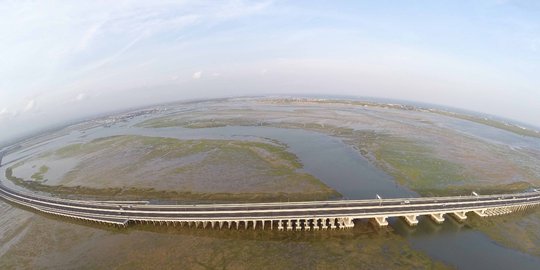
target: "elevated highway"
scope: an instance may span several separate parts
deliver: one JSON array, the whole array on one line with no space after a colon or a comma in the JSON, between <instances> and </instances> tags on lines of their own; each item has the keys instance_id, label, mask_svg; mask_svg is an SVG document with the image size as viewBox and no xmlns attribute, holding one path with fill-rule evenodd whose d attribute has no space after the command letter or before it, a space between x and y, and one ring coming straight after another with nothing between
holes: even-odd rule
<instances>
[{"instance_id":1,"label":"elevated highway","mask_svg":"<svg viewBox=\"0 0 540 270\"><path fill-rule=\"evenodd\" d=\"M45 213L77 219L125 227L130 224L143 223L172 226L186 226L198 228L253 228L287 230L305 230L342 229L354 227L354 220L368 219L378 226L388 226L387 219L391 217L401 217L411 226L417 225L419 216L429 216L434 222L442 223L448 215L460 221L466 220L468 212L483 217L506 214L540 205L540 192L536 191L526 193L470 196L435 197L393 199L355 200L266 203L177 205L152 204L146 201L95 201L71 200L44 196L13 190L0 183L0 197L9 202L34 209Z\"/></svg>"}]
</instances>

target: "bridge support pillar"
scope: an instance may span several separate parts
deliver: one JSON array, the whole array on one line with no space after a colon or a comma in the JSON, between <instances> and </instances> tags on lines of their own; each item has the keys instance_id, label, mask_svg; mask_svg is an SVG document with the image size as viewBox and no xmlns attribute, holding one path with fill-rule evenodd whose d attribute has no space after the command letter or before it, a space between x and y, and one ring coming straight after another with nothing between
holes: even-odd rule
<instances>
[{"instance_id":1,"label":"bridge support pillar","mask_svg":"<svg viewBox=\"0 0 540 270\"><path fill-rule=\"evenodd\" d=\"M292 221L293 220L288 220L287 223L287 231L289 231L293 230Z\"/></svg>"},{"instance_id":2,"label":"bridge support pillar","mask_svg":"<svg viewBox=\"0 0 540 270\"><path fill-rule=\"evenodd\" d=\"M388 222L386 218L388 217L376 217L370 220L373 224L374 224L380 227L388 226Z\"/></svg>"},{"instance_id":3,"label":"bridge support pillar","mask_svg":"<svg viewBox=\"0 0 540 270\"><path fill-rule=\"evenodd\" d=\"M306 221L305 219L304 226L305 231L310 231L311 229L311 225L312 221L311 219L307 219Z\"/></svg>"},{"instance_id":4,"label":"bridge support pillar","mask_svg":"<svg viewBox=\"0 0 540 270\"><path fill-rule=\"evenodd\" d=\"M337 228L336 224L336 220L335 218L331 218L330 221L330 229L335 229Z\"/></svg>"},{"instance_id":5,"label":"bridge support pillar","mask_svg":"<svg viewBox=\"0 0 540 270\"><path fill-rule=\"evenodd\" d=\"M444 222L445 218L444 217L444 213L436 213L434 214L430 214L430 218L436 223L440 224Z\"/></svg>"},{"instance_id":6,"label":"bridge support pillar","mask_svg":"<svg viewBox=\"0 0 540 270\"><path fill-rule=\"evenodd\" d=\"M284 229L283 225L284 221L280 220L278 220L278 231L283 231Z\"/></svg>"},{"instance_id":7,"label":"bridge support pillar","mask_svg":"<svg viewBox=\"0 0 540 270\"><path fill-rule=\"evenodd\" d=\"M298 231L302 229L301 223L299 219L297 219L295 224L295 228L297 232Z\"/></svg>"},{"instance_id":8,"label":"bridge support pillar","mask_svg":"<svg viewBox=\"0 0 540 270\"><path fill-rule=\"evenodd\" d=\"M344 218L344 224L345 228L352 228L354 227L354 223L352 218Z\"/></svg>"},{"instance_id":9,"label":"bridge support pillar","mask_svg":"<svg viewBox=\"0 0 540 270\"><path fill-rule=\"evenodd\" d=\"M340 229L345 229L345 222L343 218L342 218L338 219L339 230Z\"/></svg>"},{"instance_id":10,"label":"bridge support pillar","mask_svg":"<svg viewBox=\"0 0 540 270\"><path fill-rule=\"evenodd\" d=\"M485 209L481 210L477 210L473 211L475 214L481 217L484 217L489 216L485 213Z\"/></svg>"},{"instance_id":11,"label":"bridge support pillar","mask_svg":"<svg viewBox=\"0 0 540 270\"><path fill-rule=\"evenodd\" d=\"M314 231L318 231L319 229L319 219L317 218L318 219L314 219L313 222L313 229Z\"/></svg>"},{"instance_id":12,"label":"bridge support pillar","mask_svg":"<svg viewBox=\"0 0 540 270\"><path fill-rule=\"evenodd\" d=\"M328 220L327 218L323 218L322 220L321 218L321 229L326 230L328 228L327 224Z\"/></svg>"},{"instance_id":13,"label":"bridge support pillar","mask_svg":"<svg viewBox=\"0 0 540 270\"><path fill-rule=\"evenodd\" d=\"M404 219L409 226L416 226L418 223L417 215L406 215L408 216L403 216Z\"/></svg>"},{"instance_id":14,"label":"bridge support pillar","mask_svg":"<svg viewBox=\"0 0 540 270\"><path fill-rule=\"evenodd\" d=\"M464 211L462 212L455 212L451 213L451 216L455 218L458 222L462 222L466 220L467 219L466 212Z\"/></svg>"}]
</instances>

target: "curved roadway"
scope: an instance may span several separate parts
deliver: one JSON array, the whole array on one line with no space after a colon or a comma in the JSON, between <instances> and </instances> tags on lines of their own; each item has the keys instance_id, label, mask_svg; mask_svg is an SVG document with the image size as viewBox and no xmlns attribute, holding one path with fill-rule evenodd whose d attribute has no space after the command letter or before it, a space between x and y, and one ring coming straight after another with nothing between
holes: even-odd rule
<instances>
[{"instance_id":1,"label":"curved roadway","mask_svg":"<svg viewBox=\"0 0 540 270\"><path fill-rule=\"evenodd\" d=\"M6 200L16 204L32 208L42 212L75 218L125 226L131 222L158 222L187 224L204 222L204 226L209 222L214 226L214 222L225 223L244 223L252 222L253 226L270 222L273 227L274 222L297 220L299 225L300 220L312 222L323 219L347 219L351 225L353 219L401 217L424 215L456 213L460 212L464 214L471 211L483 211L493 209L512 209L505 213L524 207L534 206L540 204L540 193L536 191L527 193L471 196L433 197L398 199L322 201L304 202L225 204L175 205L152 204L148 202L132 201L92 201L72 200L41 196L24 192L16 191L0 183L0 196ZM338 221L338 227L344 227Z\"/></svg>"}]
</instances>

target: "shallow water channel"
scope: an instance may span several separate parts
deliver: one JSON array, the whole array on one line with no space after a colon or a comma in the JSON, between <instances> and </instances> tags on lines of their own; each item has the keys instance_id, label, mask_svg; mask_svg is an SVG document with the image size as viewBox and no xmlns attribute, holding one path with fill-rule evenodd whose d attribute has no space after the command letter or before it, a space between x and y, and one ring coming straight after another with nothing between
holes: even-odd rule
<instances>
[{"instance_id":1,"label":"shallow water channel","mask_svg":"<svg viewBox=\"0 0 540 270\"><path fill-rule=\"evenodd\" d=\"M30 156L68 144L78 142L88 142L94 139L116 135L138 135L187 139L227 139L260 140L264 138L277 140L288 145L289 151L297 155L304 165L304 170L318 178L342 194L345 199L374 199L378 193L382 198L403 197L415 197L419 194L397 184L392 177L375 167L350 146L339 139L319 133L304 130L263 127L238 127L234 126L198 129L176 128L145 129L123 124L105 128L95 128L84 132L75 131L67 135L5 157L5 162L23 157ZM424 252L433 258L462 269L538 269L540 265L540 258L499 246L482 233L471 229L448 218L443 225L437 225L426 218L421 218L417 228L411 228L398 219L391 219L390 222L396 233L408 239L413 247Z\"/></svg>"}]
</instances>

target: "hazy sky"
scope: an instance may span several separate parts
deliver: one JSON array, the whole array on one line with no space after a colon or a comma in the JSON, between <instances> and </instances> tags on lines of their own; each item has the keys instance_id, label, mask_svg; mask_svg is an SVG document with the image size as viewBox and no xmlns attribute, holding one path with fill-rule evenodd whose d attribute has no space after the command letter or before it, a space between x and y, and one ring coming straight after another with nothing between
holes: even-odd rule
<instances>
[{"instance_id":1,"label":"hazy sky","mask_svg":"<svg viewBox=\"0 0 540 270\"><path fill-rule=\"evenodd\" d=\"M540 126L540 1L245 1L0 1L0 142L23 132L68 119L109 110L178 99L222 96L282 93L307 94L335 94L395 98L449 105L504 116Z\"/></svg>"}]
</instances>

